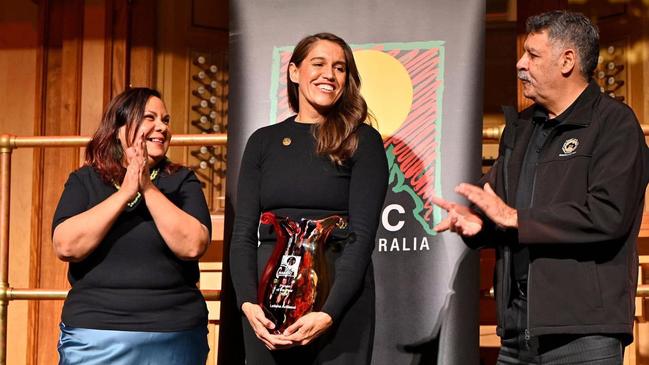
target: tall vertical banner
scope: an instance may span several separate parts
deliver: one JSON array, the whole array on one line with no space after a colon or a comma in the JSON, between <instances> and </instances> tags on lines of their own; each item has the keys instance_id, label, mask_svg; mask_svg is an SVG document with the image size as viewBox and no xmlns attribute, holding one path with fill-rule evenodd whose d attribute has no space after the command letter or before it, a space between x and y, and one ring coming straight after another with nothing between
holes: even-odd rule
<instances>
[{"instance_id":1,"label":"tall vertical banner","mask_svg":"<svg viewBox=\"0 0 649 365\"><path fill-rule=\"evenodd\" d=\"M229 245L227 234L233 221L239 165L246 141L253 131L263 126L281 121L291 114L286 95L286 69L293 47L304 36L325 31L344 38L352 47L362 80L361 90L383 136L389 167L389 185L373 255L376 289L376 328L372 363L378 365L411 364L478 364L478 303L479 279L477 253L469 251L455 234L437 234L432 228L443 218L443 212L431 203L433 194L458 201L453 189L460 182L475 182L479 176L481 151L483 49L485 1L469 0L405 0L397 2L374 0L330 0L324 3L300 0L274 0L270 1L235 1L230 3L231 27L227 197L229 209L226 216L226 261ZM239 317L234 308L229 277L225 274L218 363L231 364L242 363Z\"/></svg>"}]
</instances>

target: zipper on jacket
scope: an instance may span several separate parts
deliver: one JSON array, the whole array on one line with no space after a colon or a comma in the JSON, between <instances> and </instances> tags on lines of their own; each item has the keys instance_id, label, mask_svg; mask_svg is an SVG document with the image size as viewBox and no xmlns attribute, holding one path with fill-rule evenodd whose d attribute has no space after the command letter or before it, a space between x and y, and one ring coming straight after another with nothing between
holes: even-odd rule
<instances>
[{"instance_id":1,"label":"zipper on jacket","mask_svg":"<svg viewBox=\"0 0 649 365\"><path fill-rule=\"evenodd\" d=\"M531 277L531 271L532 273L531 266L532 266L531 261L530 261L528 265L527 279L526 288L526 302L527 300L526 310L527 314L526 319L526 323L525 334L526 340L529 340L530 334L530 317L531 309L530 311L531 305L530 289Z\"/></svg>"},{"instance_id":2,"label":"zipper on jacket","mask_svg":"<svg viewBox=\"0 0 649 365\"><path fill-rule=\"evenodd\" d=\"M535 190L537 175L537 170L539 165L538 162L534 164L536 165L535 166L534 175L532 185L532 190L530 202L530 207L532 207L534 203L535 194Z\"/></svg>"},{"instance_id":3,"label":"zipper on jacket","mask_svg":"<svg viewBox=\"0 0 649 365\"><path fill-rule=\"evenodd\" d=\"M525 334L526 340L529 340L530 332L530 315L531 311L530 308L531 304L530 295L531 271L532 273L531 267L532 265L531 260L528 263L527 277L526 290L526 302L527 300L526 310L527 314L526 319L526 325ZM550 141L552 141L557 133L557 130L562 126L560 125L551 130L548 136L541 147L541 149L539 152L539 160L542 160L546 152L546 147ZM532 183L532 187L530 203L529 207L533 207L535 199L536 181L537 181L539 161L535 163L534 175ZM529 255L529 245L528 247L528 257Z\"/></svg>"},{"instance_id":4,"label":"zipper on jacket","mask_svg":"<svg viewBox=\"0 0 649 365\"><path fill-rule=\"evenodd\" d=\"M503 266L501 274L503 286L496 297L498 301L497 305L500 308L496 309L501 313L500 320L503 332L507 328L506 323L506 315L507 306L510 300L511 292L511 282L510 278L511 272L511 254L510 247L504 244L503 249ZM512 151L510 148L506 148L504 152L503 167L503 173L505 201L509 202L509 183L508 185L509 175L508 166Z\"/></svg>"},{"instance_id":5,"label":"zipper on jacket","mask_svg":"<svg viewBox=\"0 0 649 365\"><path fill-rule=\"evenodd\" d=\"M500 303L499 304L501 316L501 325L504 332L508 328L506 324L506 311L510 300L512 288L510 274L511 276L511 251L509 246L505 245L503 248L503 267L502 276L503 287L500 292L499 299Z\"/></svg>"},{"instance_id":6,"label":"zipper on jacket","mask_svg":"<svg viewBox=\"0 0 649 365\"><path fill-rule=\"evenodd\" d=\"M543 157L547 144L554 138L557 133L557 129L561 127L560 125L551 130L540 149L539 154L539 161ZM539 162L537 161L535 164L531 195L530 203L529 207L533 206L535 198L535 192L536 182L538 171Z\"/></svg>"}]
</instances>

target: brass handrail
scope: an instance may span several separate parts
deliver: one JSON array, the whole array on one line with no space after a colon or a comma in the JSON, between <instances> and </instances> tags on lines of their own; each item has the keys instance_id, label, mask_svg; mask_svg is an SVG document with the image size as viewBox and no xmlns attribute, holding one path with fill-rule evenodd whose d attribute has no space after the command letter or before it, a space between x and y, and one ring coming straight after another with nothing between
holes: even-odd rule
<instances>
[{"instance_id":1,"label":"brass handrail","mask_svg":"<svg viewBox=\"0 0 649 365\"><path fill-rule=\"evenodd\" d=\"M502 133L504 129L505 125L504 124L496 127L491 127L483 128L482 135L484 140L499 140ZM640 124L642 130L645 136L649 136L649 124Z\"/></svg>"},{"instance_id":2,"label":"brass handrail","mask_svg":"<svg viewBox=\"0 0 649 365\"><path fill-rule=\"evenodd\" d=\"M0 136L0 148L8 147L13 149L27 147L83 147L89 142L91 137L87 136L15 136L6 134ZM213 145L223 145L227 143L227 134L197 134L175 135L171 137L170 145L175 146Z\"/></svg>"},{"instance_id":3,"label":"brass handrail","mask_svg":"<svg viewBox=\"0 0 649 365\"><path fill-rule=\"evenodd\" d=\"M83 136L31 136L25 137L6 134L1 134L0 139L0 365L6 365L7 329L7 312L8 302L12 300L37 300L64 299L67 295L67 290L34 288L20 289L10 287L8 282L9 266L9 240L10 206L11 156L14 149L28 147L84 147L91 137ZM188 134L172 136L170 143L173 146L213 145L222 145L227 143L227 134ZM201 290L206 300L220 300L220 290Z\"/></svg>"},{"instance_id":4,"label":"brass handrail","mask_svg":"<svg viewBox=\"0 0 649 365\"><path fill-rule=\"evenodd\" d=\"M7 288L5 294L6 300L61 300L67 297L69 290L61 289L47 289L17 288ZM206 301L216 301L220 300L221 292L220 290L211 290L203 289L201 292Z\"/></svg>"}]
</instances>

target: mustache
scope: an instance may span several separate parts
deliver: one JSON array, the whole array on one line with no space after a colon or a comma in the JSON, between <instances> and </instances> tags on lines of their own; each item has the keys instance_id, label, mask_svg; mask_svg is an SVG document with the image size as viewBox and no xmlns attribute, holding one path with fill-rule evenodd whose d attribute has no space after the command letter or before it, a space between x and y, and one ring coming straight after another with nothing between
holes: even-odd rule
<instances>
[{"instance_id":1,"label":"mustache","mask_svg":"<svg viewBox=\"0 0 649 365\"><path fill-rule=\"evenodd\" d=\"M531 82L531 79L528 73L524 71L518 71L517 74L518 79L519 79L522 81Z\"/></svg>"}]
</instances>

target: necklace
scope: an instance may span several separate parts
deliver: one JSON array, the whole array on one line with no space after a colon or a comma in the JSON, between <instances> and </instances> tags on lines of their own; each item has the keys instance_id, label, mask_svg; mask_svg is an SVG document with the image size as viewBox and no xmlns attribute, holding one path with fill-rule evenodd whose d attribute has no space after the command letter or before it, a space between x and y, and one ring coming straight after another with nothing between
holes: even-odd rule
<instances>
[{"instance_id":1,"label":"necklace","mask_svg":"<svg viewBox=\"0 0 649 365\"><path fill-rule=\"evenodd\" d=\"M138 191L135 197L131 202L127 203L127 207L131 208L137 204L141 198L141 193ZM159 168L155 168L150 174L150 180L153 180L152 181L157 177L159 172ZM114 187L118 190L121 188L120 184L113 182Z\"/></svg>"}]
</instances>

